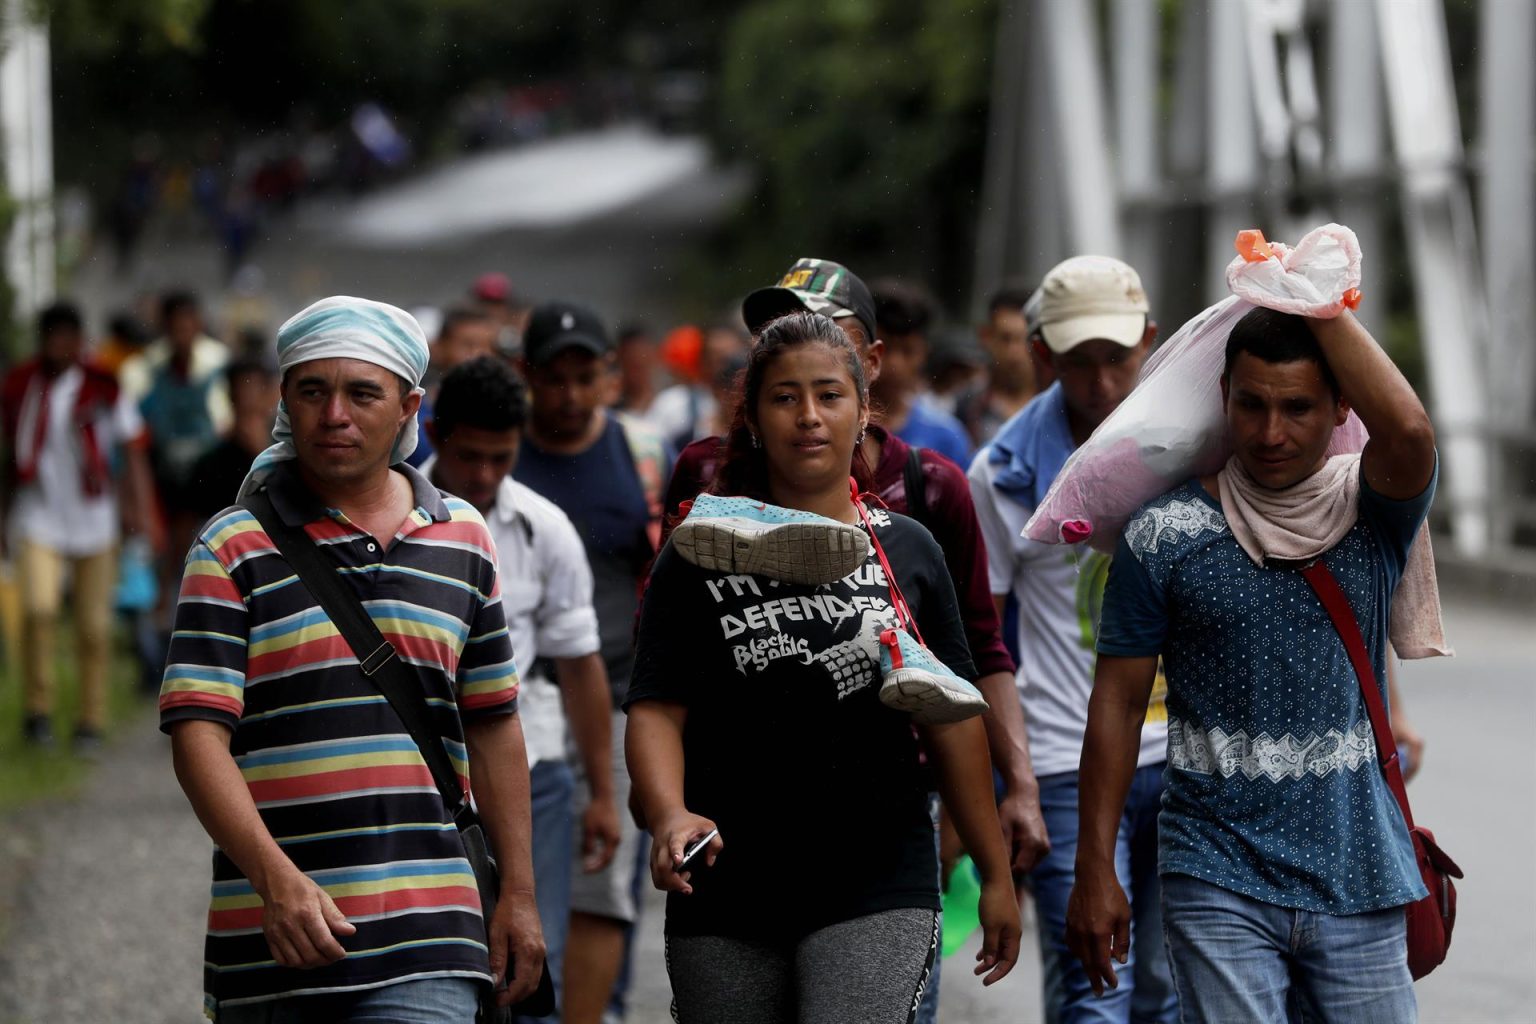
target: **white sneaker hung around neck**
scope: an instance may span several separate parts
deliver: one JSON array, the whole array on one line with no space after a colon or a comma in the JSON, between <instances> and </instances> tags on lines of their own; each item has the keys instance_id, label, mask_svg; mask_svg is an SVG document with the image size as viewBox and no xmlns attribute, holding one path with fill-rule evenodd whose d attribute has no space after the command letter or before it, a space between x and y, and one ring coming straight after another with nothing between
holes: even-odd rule
<instances>
[{"instance_id":1,"label":"white sneaker hung around neck","mask_svg":"<svg viewBox=\"0 0 1536 1024\"><path fill-rule=\"evenodd\" d=\"M715 572L760 575L783 582L803 584L824 584L841 580L862 565L869 552L869 542L864 530L820 515L759 502L748 498L703 494L694 499L685 519L674 530L670 539L681 556L694 565Z\"/></svg>"},{"instance_id":2,"label":"white sneaker hung around neck","mask_svg":"<svg viewBox=\"0 0 1536 1024\"><path fill-rule=\"evenodd\" d=\"M989 706L977 688L944 665L904 629L896 627L884 630L881 635L881 664L883 679L878 699L886 706L907 713L919 724L938 724L962 721L984 713Z\"/></svg>"},{"instance_id":3,"label":"white sneaker hung around neck","mask_svg":"<svg viewBox=\"0 0 1536 1024\"><path fill-rule=\"evenodd\" d=\"M976 687L943 664L924 644L914 616L898 584L894 571L876 534L871 515L860 494L856 481L850 479L853 501L869 533L869 537L886 577L897 625L883 630L879 637L882 684L878 695L881 702L890 708L909 714L917 724L941 724L961 721L983 714L989 706Z\"/></svg>"}]
</instances>

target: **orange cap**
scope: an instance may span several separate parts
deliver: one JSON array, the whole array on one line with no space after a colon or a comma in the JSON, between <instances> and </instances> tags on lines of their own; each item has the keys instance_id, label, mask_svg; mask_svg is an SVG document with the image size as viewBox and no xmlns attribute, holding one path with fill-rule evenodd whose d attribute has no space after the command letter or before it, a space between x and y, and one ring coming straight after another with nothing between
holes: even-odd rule
<instances>
[{"instance_id":1,"label":"orange cap","mask_svg":"<svg viewBox=\"0 0 1536 1024\"><path fill-rule=\"evenodd\" d=\"M1257 229L1245 229L1237 233L1234 244L1237 252L1244 260L1250 263L1262 262L1275 257L1274 253L1261 230Z\"/></svg>"},{"instance_id":2,"label":"orange cap","mask_svg":"<svg viewBox=\"0 0 1536 1024\"><path fill-rule=\"evenodd\" d=\"M680 377L693 381L699 381L701 373L701 359L703 347L703 333L696 325L686 324L675 328L666 334L660 346L661 359L668 369Z\"/></svg>"}]
</instances>

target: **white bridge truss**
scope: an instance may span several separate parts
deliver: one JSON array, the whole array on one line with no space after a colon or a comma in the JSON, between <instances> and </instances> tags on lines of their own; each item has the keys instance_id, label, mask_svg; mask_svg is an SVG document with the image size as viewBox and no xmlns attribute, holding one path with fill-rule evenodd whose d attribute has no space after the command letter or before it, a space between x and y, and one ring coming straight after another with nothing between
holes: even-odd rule
<instances>
[{"instance_id":1,"label":"white bridge truss","mask_svg":"<svg viewBox=\"0 0 1536 1024\"><path fill-rule=\"evenodd\" d=\"M1121 256L1140 269L1165 332L1225 293L1222 275L1236 230L1256 226L1285 241L1330 218L1354 228L1366 254L1362 319L1385 337L1392 268L1405 263L1443 459L1441 499L1456 550L1469 557L1490 558L1517 541L1536 542L1536 204L1536 1L1479 0L1478 144L1470 158L1464 148L1442 0L1181 0L1166 54L1160 0L1109 0L1103 24L1089 0L1003 0L976 264L977 305L1006 276L1036 279L1067 254L1091 252ZM1399 237L1403 259L1385 258ZM1172 65L1171 88L1164 88L1164 63Z\"/></svg>"}]
</instances>

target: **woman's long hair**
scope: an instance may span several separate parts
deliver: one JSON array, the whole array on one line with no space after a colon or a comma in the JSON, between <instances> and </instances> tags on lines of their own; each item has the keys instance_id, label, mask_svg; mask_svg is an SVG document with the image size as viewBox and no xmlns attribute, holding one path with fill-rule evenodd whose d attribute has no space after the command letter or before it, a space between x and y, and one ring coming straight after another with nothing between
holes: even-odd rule
<instances>
[{"instance_id":1,"label":"woman's long hair","mask_svg":"<svg viewBox=\"0 0 1536 1024\"><path fill-rule=\"evenodd\" d=\"M780 317L763 327L750 354L737 391L737 400L725 446L724 456L708 491L717 495L741 495L764 501L771 500L766 452L754 444L748 412L755 412L767 371L780 355L793 347L806 344L821 344L842 355L857 391L861 409L869 405L865 368L856 347L841 328L829 317L812 312L799 312ZM872 473L859 445L854 445L851 472L862 492L871 488Z\"/></svg>"}]
</instances>

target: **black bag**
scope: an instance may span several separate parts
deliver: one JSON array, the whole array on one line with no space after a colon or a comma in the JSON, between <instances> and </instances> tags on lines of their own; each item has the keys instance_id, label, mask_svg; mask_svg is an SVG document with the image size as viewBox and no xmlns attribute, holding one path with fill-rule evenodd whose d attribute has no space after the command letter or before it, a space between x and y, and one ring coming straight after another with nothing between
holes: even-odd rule
<instances>
[{"instance_id":1,"label":"black bag","mask_svg":"<svg viewBox=\"0 0 1536 1024\"><path fill-rule=\"evenodd\" d=\"M926 479L921 461L921 449L915 446L910 448L903 475L908 515L928 528L929 510L927 496Z\"/></svg>"},{"instance_id":2,"label":"black bag","mask_svg":"<svg viewBox=\"0 0 1536 1024\"><path fill-rule=\"evenodd\" d=\"M398 658L394 647L384 638L354 592L338 577L335 566L301 528L290 527L276 512L266 491L260 491L241 502L253 515L358 658L361 670L387 699L418 747L459 833L479 891L484 921L488 931L499 893L499 871L475 808L465 795L437 732L429 725L430 714L420 682L413 669ZM535 992L523 1001L506 1008L495 1005L496 991L490 987L483 988L476 1024L509 1024L514 1016L544 1017L555 1013L555 994L546 963ZM509 962L504 977L511 977L513 965Z\"/></svg>"}]
</instances>

